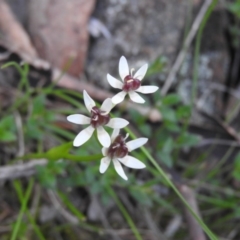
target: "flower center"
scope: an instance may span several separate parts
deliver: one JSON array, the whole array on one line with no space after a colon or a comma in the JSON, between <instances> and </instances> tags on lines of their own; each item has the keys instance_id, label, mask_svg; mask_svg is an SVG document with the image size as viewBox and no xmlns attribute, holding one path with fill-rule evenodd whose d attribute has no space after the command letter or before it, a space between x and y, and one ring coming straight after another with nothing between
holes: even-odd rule
<instances>
[{"instance_id":1,"label":"flower center","mask_svg":"<svg viewBox=\"0 0 240 240\"><path fill-rule=\"evenodd\" d=\"M124 84L122 90L126 92L137 90L141 85L141 81L136 78L133 78L132 73L131 75L127 75L124 79Z\"/></svg>"},{"instance_id":2,"label":"flower center","mask_svg":"<svg viewBox=\"0 0 240 240\"><path fill-rule=\"evenodd\" d=\"M100 110L100 109L95 106L94 106L91 111L91 125L95 128L99 127L97 126L102 126L107 124L110 120L110 116L109 114L105 112Z\"/></svg>"},{"instance_id":3,"label":"flower center","mask_svg":"<svg viewBox=\"0 0 240 240\"><path fill-rule=\"evenodd\" d=\"M112 159L115 158L121 158L125 157L128 153L128 149L125 142L126 137L125 139L122 135L118 135L108 149L107 155Z\"/></svg>"}]
</instances>

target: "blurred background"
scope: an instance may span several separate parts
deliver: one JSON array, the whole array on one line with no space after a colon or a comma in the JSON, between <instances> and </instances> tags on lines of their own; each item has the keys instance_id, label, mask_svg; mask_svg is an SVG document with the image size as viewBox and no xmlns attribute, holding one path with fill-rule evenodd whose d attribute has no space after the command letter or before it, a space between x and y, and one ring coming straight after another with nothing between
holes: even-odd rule
<instances>
[{"instance_id":1,"label":"blurred background","mask_svg":"<svg viewBox=\"0 0 240 240\"><path fill-rule=\"evenodd\" d=\"M72 141L83 126L68 123L65 116L76 113L88 114L81 98L84 88L93 99L101 104L108 97L112 97L116 92L108 83L106 77L107 73L119 78L118 65L121 55L126 57L131 68L137 69L145 63L150 64L143 85L159 85L159 91L150 95L144 95L145 104L139 105L127 101L114 108L113 115L127 119L130 123L129 128L136 136L149 138L146 148L198 216L202 218L208 228L221 240L240 240L240 207L239 203L240 193L240 120L240 0L92 0L0 0L0 97L0 240L7 240L45 240L89 240L94 239L137 240L210 240L195 218L150 161L147 153L139 149L132 154L148 166L143 170L124 169L129 177L128 181L121 180L111 164L105 175L98 172L102 148L94 138L79 148L73 148ZM90 160L82 161L82 156L89 156Z\"/></svg>"}]
</instances>

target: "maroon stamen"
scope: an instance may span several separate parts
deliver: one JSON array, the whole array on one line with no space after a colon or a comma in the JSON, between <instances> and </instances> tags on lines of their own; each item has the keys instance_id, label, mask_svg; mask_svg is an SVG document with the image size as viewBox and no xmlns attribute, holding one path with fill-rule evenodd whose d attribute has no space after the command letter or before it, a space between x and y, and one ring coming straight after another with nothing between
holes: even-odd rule
<instances>
[{"instance_id":1,"label":"maroon stamen","mask_svg":"<svg viewBox=\"0 0 240 240\"><path fill-rule=\"evenodd\" d=\"M141 85L141 81L138 79L132 77L134 76L130 75L127 75L124 79L124 84L122 90L126 92L137 90Z\"/></svg>"},{"instance_id":2,"label":"maroon stamen","mask_svg":"<svg viewBox=\"0 0 240 240\"><path fill-rule=\"evenodd\" d=\"M97 126L102 126L107 124L110 120L110 115L105 112L101 111L100 109L95 106L94 106L91 111L91 125L95 128L99 127Z\"/></svg>"},{"instance_id":3,"label":"maroon stamen","mask_svg":"<svg viewBox=\"0 0 240 240\"><path fill-rule=\"evenodd\" d=\"M111 159L116 158L121 158L125 157L128 153L128 149L125 142L125 138L121 135L118 135L108 149L108 153L107 153L108 155Z\"/></svg>"}]
</instances>

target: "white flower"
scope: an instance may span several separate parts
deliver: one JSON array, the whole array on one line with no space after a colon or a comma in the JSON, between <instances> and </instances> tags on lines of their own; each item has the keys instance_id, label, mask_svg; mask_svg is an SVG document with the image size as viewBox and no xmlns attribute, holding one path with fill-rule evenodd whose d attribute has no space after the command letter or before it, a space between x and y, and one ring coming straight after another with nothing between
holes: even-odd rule
<instances>
[{"instance_id":1,"label":"white flower","mask_svg":"<svg viewBox=\"0 0 240 240\"><path fill-rule=\"evenodd\" d=\"M113 161L114 167L116 171L122 178L126 180L128 179L123 170L121 163L130 168L139 169L145 168L146 167L144 163L133 157L128 155L128 153L140 147L145 144L148 140L147 138L139 138L125 143L126 138L123 138L123 136L119 134L120 129L114 129L111 138L111 145L107 148L102 148L102 153L104 157L101 159L100 168L100 173L104 173L106 171L110 164L111 160Z\"/></svg>"},{"instance_id":2,"label":"white flower","mask_svg":"<svg viewBox=\"0 0 240 240\"><path fill-rule=\"evenodd\" d=\"M96 107L96 105L92 98L88 94L84 89L83 94L84 102L87 109L91 115L91 117L87 117L81 114L74 114L67 117L67 121L77 124L91 124L79 133L74 140L73 145L76 147L80 146L90 139L95 129L97 130L97 136L100 143L105 147L109 147L111 143L111 140L109 135L103 127L103 126L107 126L113 128L124 128L130 123L124 119L120 118L112 118L111 120L109 113L114 106L110 98L106 99L102 104L101 108Z\"/></svg>"},{"instance_id":3,"label":"white flower","mask_svg":"<svg viewBox=\"0 0 240 240\"><path fill-rule=\"evenodd\" d=\"M112 103L117 104L123 101L127 93L128 94L129 94L130 99L135 102L139 103L143 103L146 101L136 92L139 92L145 94L153 93L157 91L159 87L155 86L141 86L141 81L144 77L147 71L148 65L148 64L143 65L133 76L133 69L132 68L130 73L129 68L126 58L123 55L120 59L119 64L119 74L122 80L123 81L120 81L109 74L107 74L107 79L110 85L114 88L121 89L122 91L117 94L112 98Z\"/></svg>"}]
</instances>

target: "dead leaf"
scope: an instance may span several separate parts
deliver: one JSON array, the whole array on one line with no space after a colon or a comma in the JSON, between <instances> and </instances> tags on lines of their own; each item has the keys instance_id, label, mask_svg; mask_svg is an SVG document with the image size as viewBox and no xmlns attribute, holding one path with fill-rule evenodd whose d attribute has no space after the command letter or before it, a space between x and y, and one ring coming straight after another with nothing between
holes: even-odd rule
<instances>
[{"instance_id":1,"label":"dead leaf","mask_svg":"<svg viewBox=\"0 0 240 240\"><path fill-rule=\"evenodd\" d=\"M73 0L69 1L63 0L46 0L42 1L36 0L29 1L29 30L35 46L41 58L46 60L56 67L62 69L71 61L71 65L67 72L72 75L79 76L83 69L86 55L88 48L88 25L89 17L93 9L96 0Z\"/></svg>"}]
</instances>

